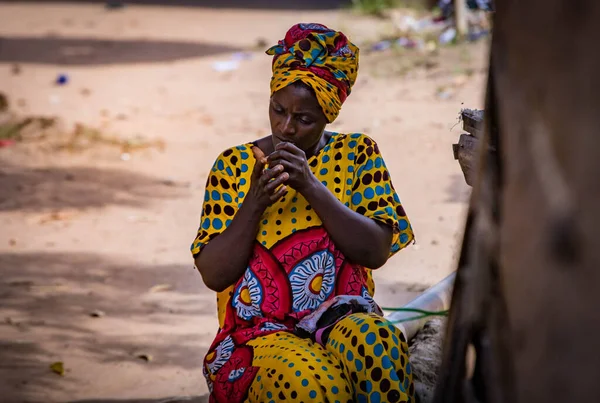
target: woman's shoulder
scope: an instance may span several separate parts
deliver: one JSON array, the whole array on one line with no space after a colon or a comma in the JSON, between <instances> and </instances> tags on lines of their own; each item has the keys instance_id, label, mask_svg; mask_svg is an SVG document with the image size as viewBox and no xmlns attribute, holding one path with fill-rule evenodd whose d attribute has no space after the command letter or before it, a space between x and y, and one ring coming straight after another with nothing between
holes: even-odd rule
<instances>
[{"instance_id":1,"label":"woman's shoulder","mask_svg":"<svg viewBox=\"0 0 600 403\"><path fill-rule=\"evenodd\" d=\"M252 156L251 144L243 144L228 148L221 152L216 159L214 166L215 169L222 170L226 167L236 167L244 170L243 166L246 165L246 169L247 168L249 161L253 161Z\"/></svg>"},{"instance_id":2,"label":"woman's shoulder","mask_svg":"<svg viewBox=\"0 0 600 403\"><path fill-rule=\"evenodd\" d=\"M375 140L367 134L360 132L355 132L343 133L335 133L333 141L335 143L339 142L347 144L349 147L354 148L362 144L375 144Z\"/></svg>"},{"instance_id":3,"label":"woman's shoulder","mask_svg":"<svg viewBox=\"0 0 600 403\"><path fill-rule=\"evenodd\" d=\"M333 141L332 148L344 148L356 154L369 150L369 154L375 153L379 154L379 150L377 144L373 138L364 133L358 132L352 133L335 133Z\"/></svg>"}]
</instances>

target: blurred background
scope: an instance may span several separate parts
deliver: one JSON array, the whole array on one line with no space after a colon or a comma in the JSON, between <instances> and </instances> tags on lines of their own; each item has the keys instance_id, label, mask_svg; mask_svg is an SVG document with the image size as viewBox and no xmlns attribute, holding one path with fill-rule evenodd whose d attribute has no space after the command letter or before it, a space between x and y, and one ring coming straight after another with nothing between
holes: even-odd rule
<instances>
[{"instance_id":1,"label":"blurred background","mask_svg":"<svg viewBox=\"0 0 600 403\"><path fill-rule=\"evenodd\" d=\"M487 17L472 3L464 31L454 29L452 1L320 0L107 1L20 1L0 1L0 286L0 394L2 402L139 402L191 395L200 401L207 392L200 363L217 330L216 299L195 271L189 249L198 225L206 177L216 156L226 148L270 134L267 111L271 60L263 51L283 37L288 27L299 22L319 22L346 33L362 50L359 79L331 131L365 132L377 140L414 229L417 241L375 273L377 302L384 306L401 306L454 270L469 191L450 147L460 134L459 113L462 108L481 108L487 71L487 54L490 28Z\"/></svg>"}]
</instances>

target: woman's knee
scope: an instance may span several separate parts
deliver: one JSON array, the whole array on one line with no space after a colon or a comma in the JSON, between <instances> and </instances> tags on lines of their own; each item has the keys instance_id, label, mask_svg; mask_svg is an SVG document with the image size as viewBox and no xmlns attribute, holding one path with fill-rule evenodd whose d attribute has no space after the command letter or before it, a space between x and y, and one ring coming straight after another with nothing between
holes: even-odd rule
<instances>
[{"instance_id":1,"label":"woman's knee","mask_svg":"<svg viewBox=\"0 0 600 403\"><path fill-rule=\"evenodd\" d=\"M257 349L253 365L260 368L249 391L249 402L263 402L288 400L309 402L310 401L337 401L342 402L353 401L352 388L342 370L341 363L326 350L319 345L305 339L298 339L290 335L277 346Z\"/></svg>"},{"instance_id":2,"label":"woman's knee","mask_svg":"<svg viewBox=\"0 0 600 403\"><path fill-rule=\"evenodd\" d=\"M408 348L407 341L402 331L391 322L383 317L373 313L358 313L347 316L336 324L330 335L339 336L350 339L350 342L353 347L357 347L359 339L362 339L366 345L375 345L378 341L387 350L393 346L399 346L404 352L408 353Z\"/></svg>"},{"instance_id":3,"label":"woman's knee","mask_svg":"<svg viewBox=\"0 0 600 403\"><path fill-rule=\"evenodd\" d=\"M356 396L360 400L381 398L382 401L410 401L414 393L414 386L412 380L412 371L408 358L408 348L406 340L401 331L390 322L384 318L375 314L353 314L338 322L330 334L327 344L327 348L331 353L339 358L355 387Z\"/></svg>"}]
</instances>

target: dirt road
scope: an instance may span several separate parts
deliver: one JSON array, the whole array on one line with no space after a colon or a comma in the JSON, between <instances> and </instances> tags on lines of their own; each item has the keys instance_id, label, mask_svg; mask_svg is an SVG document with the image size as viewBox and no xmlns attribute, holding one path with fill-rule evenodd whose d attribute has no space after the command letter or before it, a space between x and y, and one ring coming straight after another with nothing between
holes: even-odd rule
<instances>
[{"instance_id":1,"label":"dirt road","mask_svg":"<svg viewBox=\"0 0 600 403\"><path fill-rule=\"evenodd\" d=\"M3 402L42 402L89 401L135 402L174 396L201 396L207 392L201 373L201 360L216 331L215 299L193 268L188 248L197 228L206 176L214 159L224 148L268 134L267 106L270 59L256 48L275 43L294 22L315 20L345 31L359 45L377 38L389 28L386 22L353 16L344 11L278 11L135 6L109 11L100 4L0 4L0 89L9 96L12 110L21 115L58 116L68 132L79 122L135 144L164 144L126 153L109 143L76 153L22 144L0 148L0 391ZM366 132L378 141L417 235L417 242L376 272L377 299L381 305L398 306L452 271L468 190L450 150L459 128L453 130L461 106L481 107L486 45L482 43L440 53L435 65L409 64L400 75L397 67L421 58L410 53L362 54L359 79L332 130ZM55 362L64 362L65 376L54 374L48 367ZM69 82L60 86L53 84L58 74L66 74ZM214 70L216 61L221 68L237 63L239 68L226 72Z\"/></svg>"}]
</instances>

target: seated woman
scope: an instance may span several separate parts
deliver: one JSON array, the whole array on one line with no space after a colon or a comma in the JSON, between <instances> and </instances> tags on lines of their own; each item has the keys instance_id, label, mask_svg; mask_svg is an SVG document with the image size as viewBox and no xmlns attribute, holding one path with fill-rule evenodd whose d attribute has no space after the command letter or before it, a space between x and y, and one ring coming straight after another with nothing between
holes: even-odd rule
<instances>
[{"instance_id":1,"label":"seated woman","mask_svg":"<svg viewBox=\"0 0 600 403\"><path fill-rule=\"evenodd\" d=\"M195 263L206 285L217 293L219 331L204 361L204 371L211 394L211 402L277 402L285 400L311 402L409 402L415 400L406 339L396 327L384 319L372 298L374 291L371 271L384 265L388 258L413 240L413 233L376 143L366 135L328 132L324 128L336 118L357 77L359 49L342 34L319 24L297 24L290 29L283 40L267 51L273 58L269 113L272 135L225 151L217 158L208 179L200 227L192 247Z\"/></svg>"}]
</instances>

